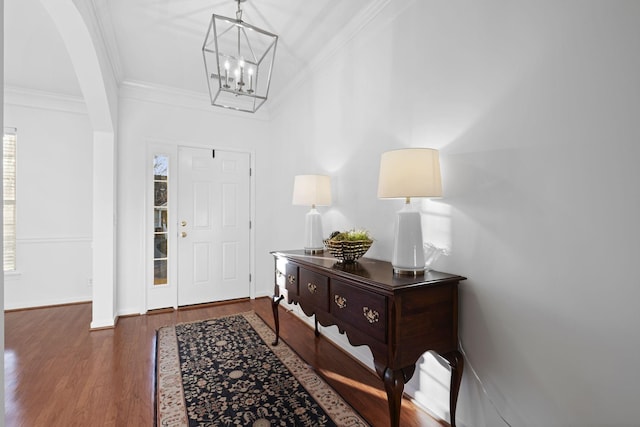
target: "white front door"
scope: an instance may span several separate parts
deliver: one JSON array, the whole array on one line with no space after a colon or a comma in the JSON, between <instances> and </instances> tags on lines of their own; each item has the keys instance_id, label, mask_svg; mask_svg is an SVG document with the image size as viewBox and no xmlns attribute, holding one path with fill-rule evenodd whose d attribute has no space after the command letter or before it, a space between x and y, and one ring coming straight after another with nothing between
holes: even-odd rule
<instances>
[{"instance_id":1,"label":"white front door","mask_svg":"<svg viewBox=\"0 0 640 427\"><path fill-rule=\"evenodd\" d=\"M178 154L178 224L177 228L178 250L178 306L188 305L246 297L250 296L250 154L226 151L196 148L180 147Z\"/></svg>"}]
</instances>

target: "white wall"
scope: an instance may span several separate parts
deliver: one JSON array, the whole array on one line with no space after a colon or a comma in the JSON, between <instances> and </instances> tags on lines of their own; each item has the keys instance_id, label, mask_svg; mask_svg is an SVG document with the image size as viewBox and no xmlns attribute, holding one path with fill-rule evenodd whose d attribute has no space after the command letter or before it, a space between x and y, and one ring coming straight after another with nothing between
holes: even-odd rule
<instances>
[{"instance_id":1,"label":"white wall","mask_svg":"<svg viewBox=\"0 0 640 427\"><path fill-rule=\"evenodd\" d=\"M145 270L148 264L145 255L145 219L148 215L145 211L146 184L148 168L147 145L152 144L164 144L175 149L180 145L245 151L250 152L255 162L253 177L255 184L255 231L256 237L254 271L255 292L257 296L271 295L273 287L273 262L268 252L271 248L267 243L274 208L269 199L275 191L269 184L269 176L272 172L271 153L274 148L269 137L268 124L265 117L225 111L209 105L207 97L199 97L162 88L150 88L126 83L121 90L119 112L118 179L118 259L117 294L118 314L144 313Z\"/></svg>"},{"instance_id":2,"label":"white wall","mask_svg":"<svg viewBox=\"0 0 640 427\"><path fill-rule=\"evenodd\" d=\"M379 158L384 150L408 146L429 146L441 149L445 197L439 202L420 203L426 228L425 239L450 246L453 255L440 261L437 268L469 277L461 286L460 336L468 358L487 390L485 396L467 364L460 397L458 419L463 426L504 426L496 409L513 426L637 426L640 371L634 367L640 347L640 313L635 306L640 294L632 267L639 258L640 229L635 226L640 210L637 186L640 173L634 164L639 154L640 72L640 2L630 1L451 2L391 0L383 12L331 59L312 71L271 122L201 108L179 94L161 94L159 100L128 86L121 89L118 122L118 232L117 313L125 314L143 311L144 269L144 179L147 142L243 149L255 153L256 294L271 293L272 263L268 250L300 247L305 208L290 206L293 175L303 173L330 173L334 183L334 206L323 209L326 231L357 226L368 228L377 239L368 256L390 259L393 221L399 203L375 198ZM86 282L91 270L91 127L86 114L7 102L4 125L17 127L19 144L29 144L27 154L19 153L19 197L27 216L19 219L19 259L34 259L33 264L18 266L22 274L5 282L6 307L56 303L92 295ZM446 373L433 358L427 356L407 389L434 413L447 417ZM353 351L365 359L366 351Z\"/></svg>"},{"instance_id":3,"label":"white wall","mask_svg":"<svg viewBox=\"0 0 640 427\"><path fill-rule=\"evenodd\" d=\"M92 130L83 102L75 98L10 88L5 91L4 124L17 129L17 272L5 274L5 308L10 309L91 300L91 226Z\"/></svg>"},{"instance_id":4,"label":"white wall","mask_svg":"<svg viewBox=\"0 0 640 427\"><path fill-rule=\"evenodd\" d=\"M295 173L330 173L334 179L335 205L323 209L326 230L357 226L369 228L376 241L367 256L390 260L394 213L401 203L376 199L379 154L389 149L411 146L440 148L445 197L437 202L416 203L423 211L426 239L451 247L452 255L439 261L437 268L469 277L460 287L460 337L469 361L487 388L485 396L467 363L459 402L458 419L465 426L494 426L510 424L514 426L632 426L639 421L640 370L635 366L640 348L640 311L636 307L640 294L634 266L640 258L639 195L640 170L634 165L640 154L640 48L640 3L635 1L454 2L392 0L384 11L337 54L312 73L274 120L274 138L281 146L277 157L283 161L273 184L289 190L275 195L274 202L283 206L272 244L279 247L300 247L304 209L290 206L290 187ZM446 371L429 356L406 389L434 413L447 418L447 390L438 381L448 382Z\"/></svg>"}]
</instances>

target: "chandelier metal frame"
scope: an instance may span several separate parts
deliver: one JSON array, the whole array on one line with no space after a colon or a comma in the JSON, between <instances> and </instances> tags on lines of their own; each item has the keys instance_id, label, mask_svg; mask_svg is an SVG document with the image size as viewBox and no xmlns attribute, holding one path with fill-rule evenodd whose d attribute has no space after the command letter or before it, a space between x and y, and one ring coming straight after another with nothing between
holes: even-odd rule
<instances>
[{"instance_id":1,"label":"chandelier metal frame","mask_svg":"<svg viewBox=\"0 0 640 427\"><path fill-rule=\"evenodd\" d=\"M242 20L242 11L240 4L247 0L234 0L237 4L236 19L218 15L213 13L202 48L211 105L246 112L255 113L264 103L268 97L278 38L276 35L247 23Z\"/></svg>"}]
</instances>

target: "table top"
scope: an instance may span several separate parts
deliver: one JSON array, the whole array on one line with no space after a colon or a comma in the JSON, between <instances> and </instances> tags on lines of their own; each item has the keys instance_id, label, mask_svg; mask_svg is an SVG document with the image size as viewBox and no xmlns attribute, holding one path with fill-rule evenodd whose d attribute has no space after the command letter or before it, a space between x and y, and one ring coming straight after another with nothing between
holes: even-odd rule
<instances>
[{"instance_id":1,"label":"table top","mask_svg":"<svg viewBox=\"0 0 640 427\"><path fill-rule=\"evenodd\" d=\"M327 252L312 254L307 253L303 250L298 249L294 250L272 251L272 255L293 260L297 263L305 266L327 270L339 277L362 282L375 287L392 292L403 289L426 286L435 286L447 283L457 282L467 279L464 277L448 273L431 270L422 275L402 275L394 274L392 264L386 261L363 257L352 263L343 263Z\"/></svg>"}]
</instances>

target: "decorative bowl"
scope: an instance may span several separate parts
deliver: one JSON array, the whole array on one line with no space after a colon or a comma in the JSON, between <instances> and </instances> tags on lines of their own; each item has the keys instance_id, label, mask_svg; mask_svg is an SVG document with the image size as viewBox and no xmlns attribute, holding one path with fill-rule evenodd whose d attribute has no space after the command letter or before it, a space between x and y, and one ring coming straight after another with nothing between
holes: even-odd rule
<instances>
[{"instance_id":1,"label":"decorative bowl","mask_svg":"<svg viewBox=\"0 0 640 427\"><path fill-rule=\"evenodd\" d=\"M354 262L365 254L371 246L374 240L339 240L325 239L324 243L329 253L335 257L341 262L350 263Z\"/></svg>"}]
</instances>

